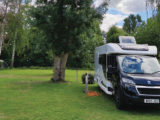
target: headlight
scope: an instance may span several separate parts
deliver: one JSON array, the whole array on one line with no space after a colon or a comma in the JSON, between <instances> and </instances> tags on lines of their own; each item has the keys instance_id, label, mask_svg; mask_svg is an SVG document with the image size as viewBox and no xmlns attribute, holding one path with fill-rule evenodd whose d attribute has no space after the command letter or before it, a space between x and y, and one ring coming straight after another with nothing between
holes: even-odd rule
<instances>
[{"instance_id":1,"label":"headlight","mask_svg":"<svg viewBox=\"0 0 160 120\"><path fill-rule=\"evenodd\" d=\"M127 78L122 78L122 81L125 83L135 85L135 83L131 80Z\"/></svg>"}]
</instances>

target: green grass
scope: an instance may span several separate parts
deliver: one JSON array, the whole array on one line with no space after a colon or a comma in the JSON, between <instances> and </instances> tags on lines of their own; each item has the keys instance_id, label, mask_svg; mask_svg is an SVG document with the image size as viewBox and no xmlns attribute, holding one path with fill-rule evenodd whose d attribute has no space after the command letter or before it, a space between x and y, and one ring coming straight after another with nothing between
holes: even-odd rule
<instances>
[{"instance_id":1,"label":"green grass","mask_svg":"<svg viewBox=\"0 0 160 120\"><path fill-rule=\"evenodd\" d=\"M52 75L52 70L50 69L44 70L46 69L14 69L10 70L1 70L0 73L0 120L156 120L160 119L160 108L152 108L148 107L148 109L144 108L135 108L122 111L116 109L113 99L101 92L101 96L88 97L87 95L83 93L84 85L82 85L80 80L83 73L88 71L79 70L79 82L76 82L76 71L72 70L67 70L66 73L67 74L66 79L70 82L64 83L53 83L55 84L49 82ZM94 90L99 92L97 85L90 85L89 88L90 90Z\"/></svg>"}]
</instances>

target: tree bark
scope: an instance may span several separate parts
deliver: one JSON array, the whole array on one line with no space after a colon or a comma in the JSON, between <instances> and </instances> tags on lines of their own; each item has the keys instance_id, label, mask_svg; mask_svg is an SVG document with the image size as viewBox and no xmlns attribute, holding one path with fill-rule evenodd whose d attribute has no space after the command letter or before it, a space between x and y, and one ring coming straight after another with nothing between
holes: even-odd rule
<instances>
[{"instance_id":1,"label":"tree bark","mask_svg":"<svg viewBox=\"0 0 160 120\"><path fill-rule=\"evenodd\" d=\"M59 79L60 69L60 57L59 56L55 56L54 61L54 69L53 74L54 72L52 80L56 82L57 81L59 81L60 77Z\"/></svg>"},{"instance_id":2,"label":"tree bark","mask_svg":"<svg viewBox=\"0 0 160 120\"><path fill-rule=\"evenodd\" d=\"M61 61L60 72L60 81L65 81L65 73L66 65L68 57L68 53L66 53L61 57Z\"/></svg>"},{"instance_id":3,"label":"tree bark","mask_svg":"<svg viewBox=\"0 0 160 120\"><path fill-rule=\"evenodd\" d=\"M54 72L52 80L54 82L64 82L65 80L65 73L66 65L68 57L68 53L66 53L64 54L59 57L60 56L55 56L54 61Z\"/></svg>"}]
</instances>

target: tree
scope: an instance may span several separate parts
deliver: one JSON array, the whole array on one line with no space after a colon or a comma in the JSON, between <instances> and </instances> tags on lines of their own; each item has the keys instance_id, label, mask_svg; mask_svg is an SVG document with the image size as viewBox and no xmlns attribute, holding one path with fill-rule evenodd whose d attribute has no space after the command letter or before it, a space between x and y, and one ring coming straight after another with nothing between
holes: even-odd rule
<instances>
[{"instance_id":1,"label":"tree","mask_svg":"<svg viewBox=\"0 0 160 120\"><path fill-rule=\"evenodd\" d=\"M124 36L129 35L121 29L116 27L117 26L112 26L107 33L106 38L107 36L106 40L107 38L107 43L119 43L119 36Z\"/></svg>"},{"instance_id":2,"label":"tree","mask_svg":"<svg viewBox=\"0 0 160 120\"><path fill-rule=\"evenodd\" d=\"M149 18L151 19L148 19L146 24L140 27L139 28L136 32L135 37L138 43L145 44L146 44L146 43L150 45L154 45L158 47L158 54L160 50L160 39L159 34L160 36L160 30L159 26L160 26L158 21L156 20L158 19L153 18Z\"/></svg>"},{"instance_id":3,"label":"tree","mask_svg":"<svg viewBox=\"0 0 160 120\"><path fill-rule=\"evenodd\" d=\"M6 41L3 40L8 39L10 40L8 41L13 41L9 43L12 44L12 54L11 63L11 67L13 67L14 63L15 54L16 48L16 44L21 41L23 40L22 37L21 38L20 40L19 36L22 36L22 34L25 27L25 26L26 25L21 22L26 20L23 19L24 11L24 9L22 12L22 7L23 9L26 3L27 5L28 1L29 0L22 1L24 0L3 0L5 1L1 2L2 8L1 8L3 12L1 14L1 34L0 36L1 40L0 38L1 43L0 47L2 50L2 43ZM18 47L19 49L22 46L24 46L19 44ZM5 11L4 9L5 7Z\"/></svg>"},{"instance_id":4,"label":"tree","mask_svg":"<svg viewBox=\"0 0 160 120\"><path fill-rule=\"evenodd\" d=\"M21 11L22 5L22 0L14 0L16 1L12 1L12 5L11 9L13 9L12 16L13 14L12 20L11 18L10 25L11 23L13 28L14 26L14 31L10 31L13 32L14 36L13 37L13 47L12 52L11 65L10 65L12 69L14 66L15 53L16 49L16 43L18 32L18 28L20 27L22 15ZM21 26L23 26L22 24Z\"/></svg>"},{"instance_id":5,"label":"tree","mask_svg":"<svg viewBox=\"0 0 160 120\"><path fill-rule=\"evenodd\" d=\"M15 56L16 52L18 53L22 53L23 49L24 46L25 48L26 38L26 32L25 34L27 27L26 22L25 22L27 17L26 16L26 10L28 6L27 5L28 2L26 0L25 2L22 0L11 0L9 5L9 9L7 15L7 19L6 17L7 21L6 30L8 34L7 35L8 39L11 41L12 47L12 51L10 67L13 68L14 66Z\"/></svg>"},{"instance_id":6,"label":"tree","mask_svg":"<svg viewBox=\"0 0 160 120\"><path fill-rule=\"evenodd\" d=\"M31 10L32 19L34 20L34 25L40 29L45 33L46 37L46 41L50 46L54 53L54 70L53 81L64 81L65 79L65 70L68 57L68 56L71 51L75 51L77 49L82 45L83 41L80 36L80 35L89 30L88 29L96 18L98 20L102 19L102 11L98 12L99 9L95 9L91 7L93 2L92 0L88 1L84 0L56 0L58 1L52 0L49 1L45 0L38 0L35 7ZM102 4L103 8L106 4Z\"/></svg>"},{"instance_id":7,"label":"tree","mask_svg":"<svg viewBox=\"0 0 160 120\"><path fill-rule=\"evenodd\" d=\"M148 14L151 9L152 12L152 17L155 17L157 13L158 7L160 4L160 0L146 0L146 7L147 17L148 19Z\"/></svg>"},{"instance_id":8,"label":"tree","mask_svg":"<svg viewBox=\"0 0 160 120\"><path fill-rule=\"evenodd\" d=\"M5 31L6 20L6 16L8 11L9 1L7 0L3 0L5 1L1 2L0 11L0 23L1 27L0 32L0 56L1 54L2 46L4 41Z\"/></svg>"},{"instance_id":9,"label":"tree","mask_svg":"<svg viewBox=\"0 0 160 120\"><path fill-rule=\"evenodd\" d=\"M125 19L124 20L123 30L130 34L131 33L133 33L137 27L139 27L141 24L142 23L141 16L137 15L135 17L132 13L130 16L129 14L129 17Z\"/></svg>"},{"instance_id":10,"label":"tree","mask_svg":"<svg viewBox=\"0 0 160 120\"><path fill-rule=\"evenodd\" d=\"M160 32L160 4L158 7L156 19L157 23L158 27L157 25L158 30L156 30Z\"/></svg>"},{"instance_id":11,"label":"tree","mask_svg":"<svg viewBox=\"0 0 160 120\"><path fill-rule=\"evenodd\" d=\"M73 52L70 52L71 55L70 56L68 59L67 66L73 68L88 68L93 69L94 67L94 52L96 47L104 44L102 36L102 33L99 26L99 21L96 21L96 19L92 24L90 29L89 27L89 32L86 32L80 35L80 36L82 40L86 39L85 40L81 46L81 47Z\"/></svg>"}]
</instances>

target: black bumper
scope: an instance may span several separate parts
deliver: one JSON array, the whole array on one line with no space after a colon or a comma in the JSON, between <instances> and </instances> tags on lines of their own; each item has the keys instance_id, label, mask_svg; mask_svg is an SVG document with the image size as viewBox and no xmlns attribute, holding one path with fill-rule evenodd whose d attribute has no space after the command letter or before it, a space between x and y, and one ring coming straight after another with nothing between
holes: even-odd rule
<instances>
[{"instance_id":1,"label":"black bumper","mask_svg":"<svg viewBox=\"0 0 160 120\"><path fill-rule=\"evenodd\" d=\"M159 104L157 103L144 103L144 99L159 99L160 101L160 96L143 96L139 95L135 86L129 85L121 84L121 90L123 94L124 98L125 99L127 103L135 104L146 105L160 105L160 102Z\"/></svg>"}]
</instances>

